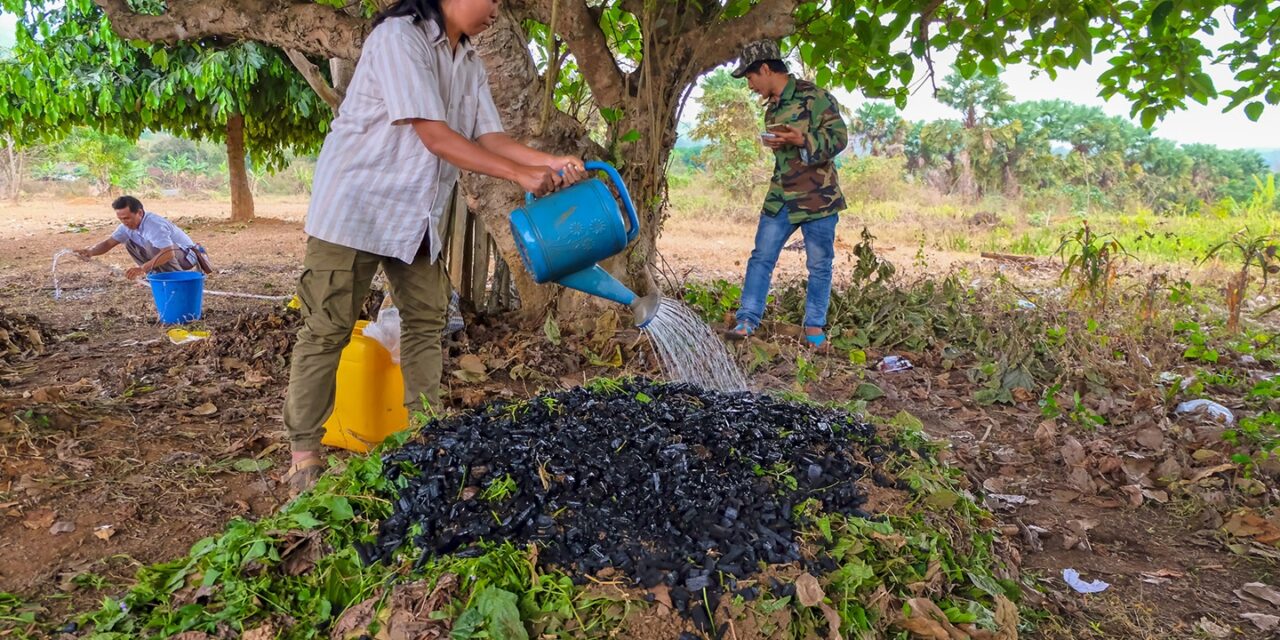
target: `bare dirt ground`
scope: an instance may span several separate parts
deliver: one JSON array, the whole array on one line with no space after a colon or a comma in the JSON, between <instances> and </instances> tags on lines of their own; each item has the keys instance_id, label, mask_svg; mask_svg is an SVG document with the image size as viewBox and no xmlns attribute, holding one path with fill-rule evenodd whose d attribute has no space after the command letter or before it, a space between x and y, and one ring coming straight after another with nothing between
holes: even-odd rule
<instances>
[{"instance_id":1,"label":"bare dirt ground","mask_svg":"<svg viewBox=\"0 0 1280 640\"><path fill-rule=\"evenodd\" d=\"M0 590L41 604L46 619L59 620L125 588L138 567L180 556L197 540L220 531L233 516L253 517L276 510L287 494L279 479L288 461L280 413L296 316L273 302L206 296L203 326L213 333L207 341L175 346L156 322L150 293L70 256L60 273L67 300L53 300L50 259L60 248L85 246L109 234L115 220L101 200L34 201L0 209L0 313L39 334L43 347L13 355L0 370ZM1224 628L1229 637L1267 637L1239 614L1264 611L1233 593L1246 582L1275 582L1275 552L1233 553L1211 533L1221 527L1193 503L1141 501L1111 490L1087 496L1072 490L1069 434L1045 432L1039 407L1029 397L1005 407L978 406L963 375L923 355L909 354L918 366L907 373L867 374L887 394L870 407L879 416L907 410L934 436L952 442L952 457L977 489L1026 496L1028 503L996 514L1023 572L1040 577L1050 596L1028 595L1032 603L1060 614L1038 626L1043 637L1149 638L1207 637ZM147 207L178 222L208 248L217 273L208 280L208 289L271 295L289 295L303 256L305 199L271 199L258 203L259 220L243 225L226 223L227 206L221 203L156 200ZM502 318L470 318L467 331L449 340L449 355L480 354L495 374L487 383L470 384L446 375L454 408L619 371L590 365L581 353L531 348L542 334L516 331ZM753 226L679 218L668 221L659 244L669 273L694 280L740 279L752 242ZM1054 273L1050 265L997 265L976 255L929 253L928 265L916 273L967 266L977 273L999 268L1042 282ZM633 331L616 338L629 371L653 372L653 359ZM1060 574L1067 567L1113 584L1103 595L1083 596L1066 589ZM856 380L831 373L809 390L815 399L849 399ZM785 357L778 366L757 371L752 384L773 389L793 374ZM803 251L785 251L777 281L793 280L803 273ZM904 270L911 271L915 247L883 246L878 251ZM1092 438L1081 455L1105 465L1113 453ZM841 225L842 257L857 240L857 218ZM816 357L823 372L849 368L844 354ZM837 279L848 279L852 268L844 257L837 265ZM104 261L124 267L128 257L118 251ZM782 349L796 351L795 342L782 338ZM515 375L515 363L534 374ZM566 336L588 331L566 326ZM1132 434L1113 434L1117 445Z\"/></svg>"}]
</instances>

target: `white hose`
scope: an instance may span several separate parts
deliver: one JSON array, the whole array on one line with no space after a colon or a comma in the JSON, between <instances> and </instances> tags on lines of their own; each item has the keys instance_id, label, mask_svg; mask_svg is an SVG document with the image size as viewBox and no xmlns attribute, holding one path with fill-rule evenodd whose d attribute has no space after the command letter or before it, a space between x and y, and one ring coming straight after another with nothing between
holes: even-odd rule
<instances>
[{"instance_id":1,"label":"white hose","mask_svg":"<svg viewBox=\"0 0 1280 640\"><path fill-rule=\"evenodd\" d=\"M286 301L292 299L292 295L275 296L211 290L206 289L203 293L208 295L274 301ZM54 255L52 269L54 284L54 298L60 300L62 291L59 285L57 269L59 259L65 255L74 253L74 249L63 248ZM117 275L124 277L124 271L113 265L90 261L88 262L108 269ZM147 278L132 281L139 285L145 285Z\"/></svg>"}]
</instances>

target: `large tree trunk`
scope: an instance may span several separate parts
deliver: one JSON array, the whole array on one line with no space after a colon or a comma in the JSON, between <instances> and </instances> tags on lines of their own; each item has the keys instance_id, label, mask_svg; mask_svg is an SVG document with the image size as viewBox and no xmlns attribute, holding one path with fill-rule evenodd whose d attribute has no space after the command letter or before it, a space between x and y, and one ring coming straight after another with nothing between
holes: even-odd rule
<instances>
[{"instance_id":1,"label":"large tree trunk","mask_svg":"<svg viewBox=\"0 0 1280 640\"><path fill-rule=\"evenodd\" d=\"M490 86L507 134L531 146L552 153L600 157L603 150L590 141L587 130L579 121L554 109L546 126L540 126L541 108L546 96L545 83L541 82L527 48L525 36L517 18L504 10L495 24L475 44L484 61L490 80ZM556 285L537 285L524 268L509 230L508 214L523 200L523 192L513 183L477 174L464 173L460 182L470 210L480 217L487 231L493 235L502 258L510 268L521 303L520 315L530 322L538 321L563 298L564 288Z\"/></svg>"},{"instance_id":2,"label":"large tree trunk","mask_svg":"<svg viewBox=\"0 0 1280 640\"><path fill-rule=\"evenodd\" d=\"M244 116L238 113L229 117L227 125L227 139L226 143L232 207L231 214L231 222L246 222L254 219L254 203L246 166L246 155L244 139Z\"/></svg>"}]
</instances>

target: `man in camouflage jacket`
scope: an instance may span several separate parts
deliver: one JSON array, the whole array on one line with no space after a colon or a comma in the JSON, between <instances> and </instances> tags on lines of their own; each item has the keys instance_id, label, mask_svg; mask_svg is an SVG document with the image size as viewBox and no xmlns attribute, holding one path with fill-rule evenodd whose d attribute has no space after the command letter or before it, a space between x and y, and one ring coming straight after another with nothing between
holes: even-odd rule
<instances>
[{"instance_id":1,"label":"man in camouflage jacket","mask_svg":"<svg viewBox=\"0 0 1280 640\"><path fill-rule=\"evenodd\" d=\"M759 41L746 46L733 76L747 79L749 87L767 101L762 142L773 150L775 163L771 186L765 200L743 286L741 305L736 315L738 325L726 335L732 338L745 338L759 326L776 261L787 239L798 229L803 233L809 275L804 323L807 340L816 347L825 344L824 330L830 297L836 223L846 202L839 186L834 159L848 145L847 128L834 97L811 82L790 76L775 41Z\"/></svg>"}]
</instances>

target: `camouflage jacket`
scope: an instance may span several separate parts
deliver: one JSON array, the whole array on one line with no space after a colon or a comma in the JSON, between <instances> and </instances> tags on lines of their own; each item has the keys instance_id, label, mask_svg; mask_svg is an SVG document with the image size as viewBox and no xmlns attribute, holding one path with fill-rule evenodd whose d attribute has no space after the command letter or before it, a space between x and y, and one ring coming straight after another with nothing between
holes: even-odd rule
<instances>
[{"instance_id":1,"label":"camouflage jacket","mask_svg":"<svg viewBox=\"0 0 1280 640\"><path fill-rule=\"evenodd\" d=\"M785 147L774 151L775 165L771 186L765 200L764 213L775 217L786 206L789 221L794 225L836 214L845 208L845 199L839 186L834 158L847 147L848 134L838 103L828 92L807 81L791 78L777 102L768 106L765 116L766 126L789 125L801 131L805 140L804 147Z\"/></svg>"}]
</instances>

